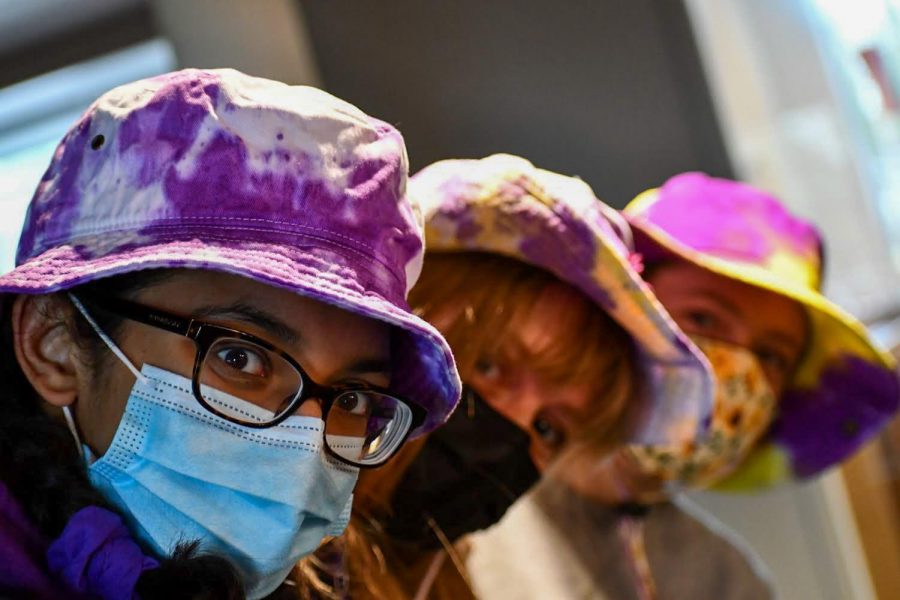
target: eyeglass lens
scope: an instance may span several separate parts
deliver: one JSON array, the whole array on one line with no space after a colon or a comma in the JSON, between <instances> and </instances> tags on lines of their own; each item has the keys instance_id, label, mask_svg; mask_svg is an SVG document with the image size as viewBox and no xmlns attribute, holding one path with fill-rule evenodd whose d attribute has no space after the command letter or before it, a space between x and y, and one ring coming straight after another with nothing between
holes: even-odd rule
<instances>
[{"instance_id":1,"label":"eyeglass lens","mask_svg":"<svg viewBox=\"0 0 900 600\"><path fill-rule=\"evenodd\" d=\"M236 338L224 337L216 340L209 348L201 363L198 380L203 400L223 414L240 422L257 424L270 422L283 416L286 411L296 410L295 402L303 390L303 377L297 369L281 355L248 341ZM403 440L412 422L412 413L406 404L388 395L366 390L349 390L339 394L334 400L325 418L325 442L334 454L357 465L375 465L385 461Z\"/></svg>"},{"instance_id":2,"label":"eyeglass lens","mask_svg":"<svg viewBox=\"0 0 900 600\"><path fill-rule=\"evenodd\" d=\"M376 392L360 390L345 392L336 397L325 420L325 440L332 452L344 459L362 465L375 465L385 461L403 440L412 422L412 414L408 406L396 398Z\"/></svg>"}]
</instances>

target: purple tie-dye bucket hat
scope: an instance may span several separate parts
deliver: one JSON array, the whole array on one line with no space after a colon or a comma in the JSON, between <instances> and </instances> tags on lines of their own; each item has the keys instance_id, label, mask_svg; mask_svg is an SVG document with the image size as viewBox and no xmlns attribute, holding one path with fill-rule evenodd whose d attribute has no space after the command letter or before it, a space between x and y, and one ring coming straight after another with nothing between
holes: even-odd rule
<instances>
[{"instance_id":1,"label":"purple tie-dye bucket hat","mask_svg":"<svg viewBox=\"0 0 900 600\"><path fill-rule=\"evenodd\" d=\"M101 96L64 137L32 200L19 243L16 268L0 278L0 292L34 294L64 290L97 279L149 268L193 268L228 272L282 288L395 326L393 389L424 407L429 414L417 434L441 425L456 404L461 388L450 350L437 330L411 313L404 297L419 275L423 254L422 223L405 195L408 165L403 139L395 128L368 116L354 106L317 89L280 83L227 70L183 70L121 86Z\"/></svg>"},{"instance_id":2,"label":"purple tie-dye bucket hat","mask_svg":"<svg viewBox=\"0 0 900 600\"><path fill-rule=\"evenodd\" d=\"M427 252L481 251L505 255L549 272L579 290L610 315L632 336L638 351L645 392L645 419L631 439L638 444L683 444L706 432L712 404L712 382L706 358L680 331L640 277L626 242L628 227L618 214L598 200L589 186L581 180L537 168L521 157L500 154L477 160L447 160L434 163L410 178L410 196L425 212Z\"/></svg>"},{"instance_id":3,"label":"purple tie-dye bucket hat","mask_svg":"<svg viewBox=\"0 0 900 600\"><path fill-rule=\"evenodd\" d=\"M738 490L771 485L785 480L811 477L842 461L881 430L896 413L900 399L900 386L893 357L878 349L859 322L820 294L823 255L821 237L812 225L790 214L777 199L744 183L710 177L701 173L686 173L671 178L662 187L642 193L624 211L635 232L636 247L648 265L676 257L684 259L713 272L790 298L801 304L808 314L811 332L807 350L779 402L778 413L765 439L720 488Z\"/></svg>"}]
</instances>

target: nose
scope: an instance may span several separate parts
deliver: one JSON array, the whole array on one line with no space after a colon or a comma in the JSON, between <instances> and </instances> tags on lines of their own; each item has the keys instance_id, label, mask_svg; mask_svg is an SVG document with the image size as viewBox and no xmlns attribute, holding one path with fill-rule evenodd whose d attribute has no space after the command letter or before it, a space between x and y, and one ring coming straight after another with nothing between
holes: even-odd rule
<instances>
[{"instance_id":1,"label":"nose","mask_svg":"<svg viewBox=\"0 0 900 600\"><path fill-rule=\"evenodd\" d=\"M753 339L753 332L751 328L742 323L736 323L727 331L727 335L725 335L723 341L727 342L739 347L748 348L752 347Z\"/></svg>"},{"instance_id":2,"label":"nose","mask_svg":"<svg viewBox=\"0 0 900 600\"><path fill-rule=\"evenodd\" d=\"M321 401L317 398L308 398L300 405L295 414L297 415L322 419L322 408Z\"/></svg>"}]
</instances>

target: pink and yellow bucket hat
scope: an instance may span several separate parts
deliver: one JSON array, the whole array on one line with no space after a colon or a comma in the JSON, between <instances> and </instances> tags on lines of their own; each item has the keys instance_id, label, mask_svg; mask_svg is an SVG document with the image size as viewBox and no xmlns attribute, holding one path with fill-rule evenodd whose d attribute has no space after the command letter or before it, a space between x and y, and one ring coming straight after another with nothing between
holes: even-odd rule
<instances>
[{"instance_id":1,"label":"pink and yellow bucket hat","mask_svg":"<svg viewBox=\"0 0 900 600\"><path fill-rule=\"evenodd\" d=\"M735 472L718 486L723 489L746 489L774 484L786 480L811 477L842 461L879 432L896 413L900 399L900 384L893 358L875 346L861 323L824 297L820 292L823 266L823 249L821 237L812 225L790 214L777 199L744 183L710 177L701 173L685 173L669 179L662 187L641 193L623 211L634 230L636 247L647 266L676 256L713 272L791 298L804 306L809 316L811 334L806 352L779 403L778 412L765 438Z\"/></svg>"},{"instance_id":2,"label":"pink and yellow bucket hat","mask_svg":"<svg viewBox=\"0 0 900 600\"><path fill-rule=\"evenodd\" d=\"M480 159L443 160L429 166L410 178L409 195L424 213L427 252L475 251L502 254L549 272L579 290L617 321L631 336L637 348L646 391L644 401L646 418L632 437L634 443L679 444L693 440L705 433L712 406L712 381L707 360L691 341L685 337L640 277L631 261L635 258L628 244L628 226L616 212L598 200L589 186L582 180L539 169L521 157L499 154Z\"/></svg>"}]
</instances>

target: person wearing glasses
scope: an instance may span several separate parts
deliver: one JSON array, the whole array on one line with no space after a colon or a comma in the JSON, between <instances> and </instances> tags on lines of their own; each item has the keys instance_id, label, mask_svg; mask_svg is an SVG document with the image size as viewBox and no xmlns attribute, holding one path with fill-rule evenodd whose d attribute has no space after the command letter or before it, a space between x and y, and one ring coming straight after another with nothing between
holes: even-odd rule
<instances>
[{"instance_id":1,"label":"person wearing glasses","mask_svg":"<svg viewBox=\"0 0 900 600\"><path fill-rule=\"evenodd\" d=\"M404 298L418 277L424 249L417 212L406 199L407 158L402 138L394 128L321 91L253 77L231 70L184 70L125 85L101 96L64 137L31 202L19 243L16 268L0 278L0 361L5 389L0 404L0 596L38 598L260 598L277 592L299 559L345 528L359 469L385 464L411 436L427 433L446 421L461 392L449 347L434 328L410 312Z\"/></svg>"},{"instance_id":2,"label":"person wearing glasses","mask_svg":"<svg viewBox=\"0 0 900 600\"><path fill-rule=\"evenodd\" d=\"M348 597L470 598L466 584L464 536L497 523L509 507L571 450L599 460L625 439L687 444L699 435L711 409L712 382L698 350L682 335L637 274L628 243L628 228L618 214L604 205L583 181L541 169L519 156L495 155L478 160L444 160L428 166L410 179L410 196L425 212L427 252L422 276L410 295L410 306L444 333L453 349L464 384L463 401L445 426L406 450L390 466L363 474L357 492L357 516L341 548L320 550L318 575L326 583L348 583ZM305 570L315 578L315 564ZM334 564L345 573L327 570Z\"/></svg>"}]
</instances>

